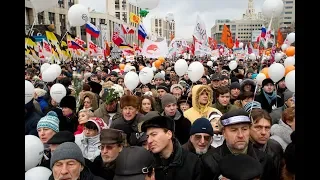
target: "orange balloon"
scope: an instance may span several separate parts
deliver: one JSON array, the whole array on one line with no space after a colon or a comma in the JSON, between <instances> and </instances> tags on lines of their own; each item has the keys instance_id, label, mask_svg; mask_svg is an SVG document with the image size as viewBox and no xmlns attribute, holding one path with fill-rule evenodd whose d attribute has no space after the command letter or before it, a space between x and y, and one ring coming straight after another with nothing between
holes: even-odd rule
<instances>
[{"instance_id":1,"label":"orange balloon","mask_svg":"<svg viewBox=\"0 0 320 180\"><path fill-rule=\"evenodd\" d=\"M124 70L125 66L125 64L119 64L119 68L120 70Z\"/></svg>"},{"instance_id":2,"label":"orange balloon","mask_svg":"<svg viewBox=\"0 0 320 180\"><path fill-rule=\"evenodd\" d=\"M145 67L141 65L140 67L139 65L139 69L140 71Z\"/></svg>"},{"instance_id":3,"label":"orange balloon","mask_svg":"<svg viewBox=\"0 0 320 180\"><path fill-rule=\"evenodd\" d=\"M295 66L293 65L288 65L290 66L285 67L285 75L287 75L290 71L295 70Z\"/></svg>"},{"instance_id":4,"label":"orange balloon","mask_svg":"<svg viewBox=\"0 0 320 180\"><path fill-rule=\"evenodd\" d=\"M293 46L291 46L287 48L285 53L286 53L287 56L291 56L295 55L295 47Z\"/></svg>"},{"instance_id":5,"label":"orange balloon","mask_svg":"<svg viewBox=\"0 0 320 180\"><path fill-rule=\"evenodd\" d=\"M268 74L268 68L264 68L259 72L265 74L266 78L270 78Z\"/></svg>"},{"instance_id":6,"label":"orange balloon","mask_svg":"<svg viewBox=\"0 0 320 180\"><path fill-rule=\"evenodd\" d=\"M164 57L160 57L157 59L161 61L161 63L162 63L166 62L165 61Z\"/></svg>"},{"instance_id":7,"label":"orange balloon","mask_svg":"<svg viewBox=\"0 0 320 180\"><path fill-rule=\"evenodd\" d=\"M266 51L265 53L266 55L270 55L270 51Z\"/></svg>"},{"instance_id":8,"label":"orange balloon","mask_svg":"<svg viewBox=\"0 0 320 180\"><path fill-rule=\"evenodd\" d=\"M160 60L156 60L155 63L155 67L158 68L160 67L162 63L161 62Z\"/></svg>"}]
</instances>

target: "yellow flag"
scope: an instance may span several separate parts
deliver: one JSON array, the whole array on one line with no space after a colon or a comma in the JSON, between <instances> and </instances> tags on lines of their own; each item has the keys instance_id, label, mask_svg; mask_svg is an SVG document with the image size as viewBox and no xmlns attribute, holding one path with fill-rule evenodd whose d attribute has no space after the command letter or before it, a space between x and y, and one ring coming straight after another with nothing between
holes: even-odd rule
<instances>
[{"instance_id":1,"label":"yellow flag","mask_svg":"<svg viewBox=\"0 0 320 180\"><path fill-rule=\"evenodd\" d=\"M130 13L130 22L138 24L140 23L141 19L139 16L131 12Z\"/></svg>"}]
</instances>

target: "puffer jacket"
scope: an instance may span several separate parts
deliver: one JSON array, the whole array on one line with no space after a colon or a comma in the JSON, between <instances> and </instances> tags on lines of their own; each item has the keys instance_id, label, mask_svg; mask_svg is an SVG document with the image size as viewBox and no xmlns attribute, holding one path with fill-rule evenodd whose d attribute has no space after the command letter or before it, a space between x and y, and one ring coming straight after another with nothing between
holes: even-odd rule
<instances>
[{"instance_id":1,"label":"puffer jacket","mask_svg":"<svg viewBox=\"0 0 320 180\"><path fill-rule=\"evenodd\" d=\"M269 138L272 139L273 139L278 142L282 146L283 150L285 150L288 144L292 142L290 136L293 131L291 128L280 119L278 124L276 124L272 125L270 132L271 137Z\"/></svg>"}]
</instances>

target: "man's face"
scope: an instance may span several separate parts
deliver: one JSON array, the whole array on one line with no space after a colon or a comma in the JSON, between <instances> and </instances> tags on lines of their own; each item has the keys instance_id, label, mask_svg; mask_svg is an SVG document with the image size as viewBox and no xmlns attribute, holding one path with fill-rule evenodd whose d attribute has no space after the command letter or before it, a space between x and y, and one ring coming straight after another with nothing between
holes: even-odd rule
<instances>
[{"instance_id":1,"label":"man's face","mask_svg":"<svg viewBox=\"0 0 320 180\"><path fill-rule=\"evenodd\" d=\"M176 74L174 70L172 70L171 69L170 74L171 77L176 76Z\"/></svg>"},{"instance_id":2,"label":"man's face","mask_svg":"<svg viewBox=\"0 0 320 180\"><path fill-rule=\"evenodd\" d=\"M272 93L274 90L274 85L271 83L266 84L263 88L263 90L267 93Z\"/></svg>"},{"instance_id":3,"label":"man's face","mask_svg":"<svg viewBox=\"0 0 320 180\"><path fill-rule=\"evenodd\" d=\"M247 123L239 123L241 124L237 124L226 126L225 126L223 131L223 135L225 138L226 142L228 146L229 147L235 150L242 151L248 146L250 133L249 129L250 125Z\"/></svg>"},{"instance_id":4,"label":"man's face","mask_svg":"<svg viewBox=\"0 0 320 180\"><path fill-rule=\"evenodd\" d=\"M281 81L278 83L278 87L282 89L285 89L286 87L285 81L283 81L285 80Z\"/></svg>"},{"instance_id":5,"label":"man's face","mask_svg":"<svg viewBox=\"0 0 320 180\"><path fill-rule=\"evenodd\" d=\"M171 103L169 104L166 106L165 105L164 111L166 115L171 117L175 115L177 110L177 104Z\"/></svg>"},{"instance_id":6,"label":"man's face","mask_svg":"<svg viewBox=\"0 0 320 180\"><path fill-rule=\"evenodd\" d=\"M117 77L113 75L111 75L110 78L111 81L115 82L117 79Z\"/></svg>"},{"instance_id":7,"label":"man's face","mask_svg":"<svg viewBox=\"0 0 320 180\"><path fill-rule=\"evenodd\" d=\"M191 136L190 137L190 141L194 147L196 151L197 154L205 154L210 146L212 142L212 136L208 135L210 134L202 133L197 133Z\"/></svg>"},{"instance_id":8,"label":"man's face","mask_svg":"<svg viewBox=\"0 0 320 180\"><path fill-rule=\"evenodd\" d=\"M212 87L215 89L219 87L220 85L220 81L218 80L212 80L211 83Z\"/></svg>"},{"instance_id":9,"label":"man's face","mask_svg":"<svg viewBox=\"0 0 320 180\"><path fill-rule=\"evenodd\" d=\"M159 89L157 90L159 99L161 99L167 92L163 89Z\"/></svg>"},{"instance_id":10,"label":"man's face","mask_svg":"<svg viewBox=\"0 0 320 180\"><path fill-rule=\"evenodd\" d=\"M101 154L102 159L104 163L109 163L113 161L117 158L119 154L122 150L122 145L114 144L101 144L100 148Z\"/></svg>"},{"instance_id":11,"label":"man's face","mask_svg":"<svg viewBox=\"0 0 320 180\"><path fill-rule=\"evenodd\" d=\"M240 89L236 88L235 88L231 89L230 93L231 91L231 96L237 98L240 94Z\"/></svg>"},{"instance_id":12,"label":"man's face","mask_svg":"<svg viewBox=\"0 0 320 180\"><path fill-rule=\"evenodd\" d=\"M166 131L164 129L160 128L148 128L147 131L147 139L149 150L154 154L162 152L167 146L170 142L172 137L172 133L170 130Z\"/></svg>"},{"instance_id":13,"label":"man's face","mask_svg":"<svg viewBox=\"0 0 320 180\"><path fill-rule=\"evenodd\" d=\"M220 85L223 86L227 86L229 83L229 79L224 79L220 81Z\"/></svg>"},{"instance_id":14,"label":"man's face","mask_svg":"<svg viewBox=\"0 0 320 180\"><path fill-rule=\"evenodd\" d=\"M55 163L52 168L52 173L55 180L66 180L64 179L73 180L77 180L80 178L80 174L83 169L83 167L80 162L77 161L73 159L66 159L64 160L60 160Z\"/></svg>"},{"instance_id":15,"label":"man's face","mask_svg":"<svg viewBox=\"0 0 320 180\"><path fill-rule=\"evenodd\" d=\"M259 144L263 145L266 144L270 137L270 133L271 125L270 121L267 120L263 118L261 119L256 121L256 123L252 124L250 128L250 136L253 140Z\"/></svg>"},{"instance_id":16,"label":"man's face","mask_svg":"<svg viewBox=\"0 0 320 180\"><path fill-rule=\"evenodd\" d=\"M137 113L137 109L135 107L129 106L125 106L122 110L122 114L124 119L128 121L133 120Z\"/></svg>"},{"instance_id":17,"label":"man's face","mask_svg":"<svg viewBox=\"0 0 320 180\"><path fill-rule=\"evenodd\" d=\"M163 84L164 80L159 78L156 78L158 79L154 79L156 80L154 81L156 86L159 86L162 82Z\"/></svg>"},{"instance_id":18,"label":"man's face","mask_svg":"<svg viewBox=\"0 0 320 180\"><path fill-rule=\"evenodd\" d=\"M182 90L179 88L173 88L172 93L176 98L177 99L179 99L180 98L182 94Z\"/></svg>"},{"instance_id":19,"label":"man's face","mask_svg":"<svg viewBox=\"0 0 320 180\"><path fill-rule=\"evenodd\" d=\"M227 106L230 102L230 93L228 92L229 93L221 94L219 95L218 99L219 103L223 106Z\"/></svg>"}]
</instances>

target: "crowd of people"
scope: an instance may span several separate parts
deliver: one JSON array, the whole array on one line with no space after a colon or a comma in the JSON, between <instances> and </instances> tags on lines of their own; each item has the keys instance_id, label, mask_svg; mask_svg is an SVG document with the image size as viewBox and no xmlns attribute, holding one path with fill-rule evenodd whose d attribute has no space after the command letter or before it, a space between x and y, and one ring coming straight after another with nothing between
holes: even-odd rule
<instances>
[{"instance_id":1,"label":"crowd of people","mask_svg":"<svg viewBox=\"0 0 320 180\"><path fill-rule=\"evenodd\" d=\"M74 60L60 64L61 74L52 82L43 82L41 76L41 64L26 64L25 79L34 85L34 95L32 100L25 105L25 135L33 135L39 137L44 146L44 154L38 165L50 169L52 173L49 179L56 180L175 180L216 180L220 179L243 180L293 180L295 176L295 110L294 93L287 89L284 78L276 82L269 78L264 79L260 85L254 79L262 68L270 66L267 61L243 59L237 59L238 67L230 71L227 58L219 58L208 65L209 57L185 59L188 64L198 60L204 67L204 75L196 82L192 82L186 74L179 77L174 68L175 60L167 59L154 73L154 78L148 84L141 84L132 91L127 88L124 75L130 71L137 72L143 67L151 67L155 59L137 57L125 71L119 65L127 63L109 59L105 61L83 60ZM61 83L66 89L66 95L58 103L50 95L50 88L56 83ZM81 79L80 91L75 84L75 78Z\"/></svg>"}]
</instances>

